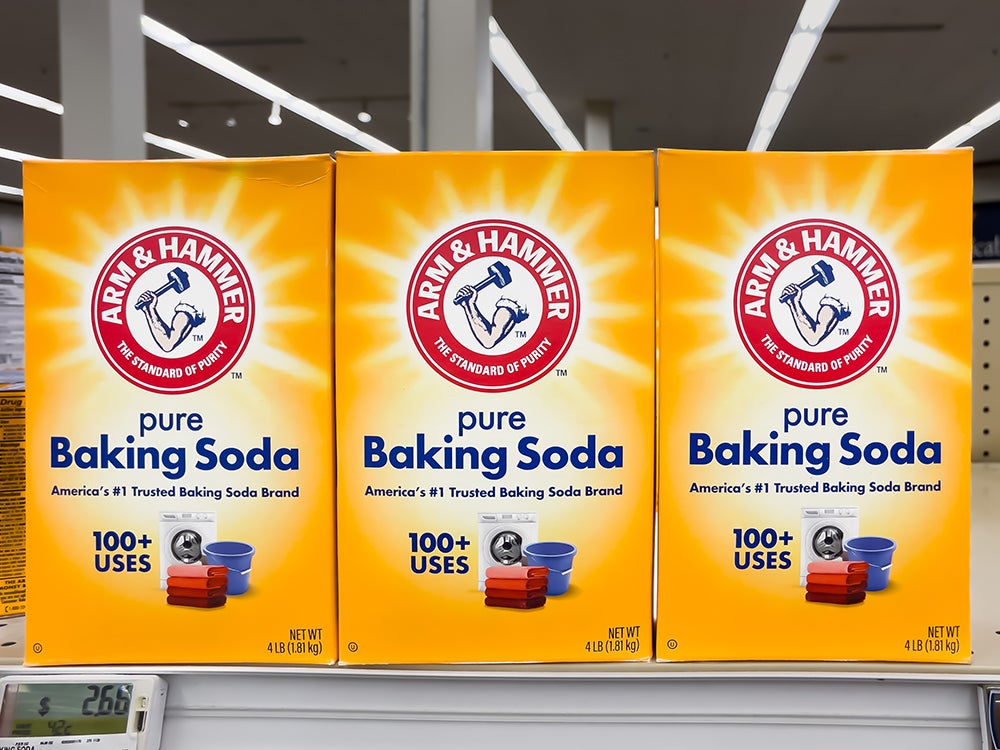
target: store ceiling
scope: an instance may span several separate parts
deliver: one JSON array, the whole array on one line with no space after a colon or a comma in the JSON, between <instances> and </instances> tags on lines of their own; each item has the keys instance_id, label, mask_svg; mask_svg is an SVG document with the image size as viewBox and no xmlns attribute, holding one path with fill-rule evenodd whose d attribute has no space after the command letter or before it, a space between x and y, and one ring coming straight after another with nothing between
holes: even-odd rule
<instances>
[{"instance_id":1,"label":"store ceiling","mask_svg":"<svg viewBox=\"0 0 1000 750\"><path fill-rule=\"evenodd\" d=\"M612 101L614 149L684 148L744 149L803 0L493 0L493 14L581 142L586 100ZM982 0L842 0L770 146L775 150L924 148L1000 99L1000 1ZM364 129L402 150L408 149L409 0L146 0L145 13L302 97L352 122L364 102L374 118ZM148 130L232 157L324 152L357 147L287 112L281 127L268 126L269 103L147 40ZM60 100L57 0L0 0L0 82ZM59 156L59 116L0 99L0 147L51 157ZM494 143L496 149L549 149L555 145L499 73L494 74ZM1000 124L973 139L977 165L1000 161ZM20 164L0 160L0 184L20 185ZM181 117L192 124L185 130L176 123ZM150 156L168 155L152 148ZM225 126L235 116L237 127Z\"/></svg>"}]
</instances>

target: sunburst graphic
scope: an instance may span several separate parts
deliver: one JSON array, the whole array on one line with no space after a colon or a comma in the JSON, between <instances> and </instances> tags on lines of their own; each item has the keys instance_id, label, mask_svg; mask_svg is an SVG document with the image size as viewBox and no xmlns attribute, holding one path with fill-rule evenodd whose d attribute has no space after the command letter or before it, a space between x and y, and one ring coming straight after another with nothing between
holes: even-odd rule
<instances>
[{"instance_id":1,"label":"sunburst graphic","mask_svg":"<svg viewBox=\"0 0 1000 750\"><path fill-rule=\"evenodd\" d=\"M69 256L103 259L129 238L151 227L176 225L202 228L223 239L239 256L251 277L257 315L251 341L238 366L244 371L259 367L277 371L283 377L321 387L329 383L329 372L290 346L282 329L317 320L317 308L298 301L295 291L303 276L313 272L310 252L322 252L322 248L298 248L298 254L289 256L275 230L281 219L279 208L248 213L238 204L245 180L238 175L231 175L223 180L212 201L205 201L203 193L186 194L181 179L172 180L167 190L151 199L140 183L124 183L112 199L114 221L79 209L72 214L78 244L69 255L64 247L31 247L31 262L48 276L50 285L61 290L61 296L68 304L48 306L36 316L66 338L61 353L46 360L45 369L50 378L73 377L95 384L88 396L96 401L112 398L119 385L106 377L106 362L98 356L92 328L84 324L74 326L67 324L89 321L92 291L100 263L84 263ZM248 401L258 403L268 397L249 377L242 390Z\"/></svg>"},{"instance_id":2,"label":"sunburst graphic","mask_svg":"<svg viewBox=\"0 0 1000 750\"><path fill-rule=\"evenodd\" d=\"M884 155L867 159L867 165L852 181L853 187L845 189L832 180L822 164L813 167L801 184L793 180L782 182L772 172L758 171L753 196L717 200L707 212L709 224L701 227L713 240L709 243L676 232L669 224L663 227L662 250L668 268L680 263L691 271L684 278L701 278L697 288L672 286L668 277L663 305L672 320L687 318L698 328L701 344L686 354L684 366L695 369L726 367L736 379L745 368L757 368L747 355L733 320L732 302L738 269L746 252L777 226L800 219L828 218L862 229L886 254L902 291L899 326L887 350L896 364L886 379L886 394L904 408L918 408L927 398L925 380L911 377L916 367L931 371L952 382L969 379L969 360L940 345L941 331L965 313L958 297L942 293L941 272L954 268L955 256L966 248L935 244L927 227L938 215L927 208L928 199L920 195L901 208L898 201L885 202L886 191L897 186L902 177L893 174L893 156ZM745 394L718 394L735 410L745 398Z\"/></svg>"},{"instance_id":3,"label":"sunburst graphic","mask_svg":"<svg viewBox=\"0 0 1000 750\"><path fill-rule=\"evenodd\" d=\"M407 288L417 260L432 243L451 229L477 219L513 220L536 230L549 239L567 257L579 284L581 318L573 343L558 367L573 370L574 377L562 381L567 397L578 401L583 412L597 413L609 381L619 378L636 384L651 379L651 362L640 347L622 347L621 342L652 321L652 209L639 226L617 233L623 218L615 212L615 198L592 190L592 200L581 210L578 186L572 183L581 177L564 160L551 161L528 188L529 179L515 175L509 165L486 168L473 179L460 179L442 170L431 179L432 193L423 212L402 200L370 194L367 210L373 218L364 222L364 236L351 228L338 230L337 256L347 270L338 282L353 287L362 276L370 295L337 310L342 329L363 328L377 344L367 349L359 358L338 364L360 372L391 371L394 378L412 384L409 394L416 402L431 397L438 386L437 378L427 379L429 367L418 355L405 323ZM535 397L525 392L518 403L534 402ZM629 208L632 215L642 212L639 205ZM646 286L637 288L637 278Z\"/></svg>"}]
</instances>

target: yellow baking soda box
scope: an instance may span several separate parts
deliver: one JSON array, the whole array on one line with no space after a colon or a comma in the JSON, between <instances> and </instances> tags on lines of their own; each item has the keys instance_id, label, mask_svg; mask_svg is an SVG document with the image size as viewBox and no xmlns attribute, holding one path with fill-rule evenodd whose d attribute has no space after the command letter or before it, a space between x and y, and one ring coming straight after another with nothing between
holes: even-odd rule
<instances>
[{"instance_id":1,"label":"yellow baking soda box","mask_svg":"<svg viewBox=\"0 0 1000 750\"><path fill-rule=\"evenodd\" d=\"M405 663L647 660L652 656L652 592L654 395L653 153L551 153L338 154L336 254L336 326L340 659L347 663Z\"/></svg>"},{"instance_id":2,"label":"yellow baking soda box","mask_svg":"<svg viewBox=\"0 0 1000 750\"><path fill-rule=\"evenodd\" d=\"M32 396L28 411L27 581L30 601L26 659L29 664L184 663L329 663L336 660L332 392L332 246L333 162L329 156L200 162L31 162L24 167L27 382Z\"/></svg>"},{"instance_id":3,"label":"yellow baking soda box","mask_svg":"<svg viewBox=\"0 0 1000 750\"><path fill-rule=\"evenodd\" d=\"M657 658L663 660L865 660L962 662L970 659L969 589L971 288L971 151L832 153L719 153L668 150L659 152L660 265L659 330L659 526Z\"/></svg>"}]
</instances>

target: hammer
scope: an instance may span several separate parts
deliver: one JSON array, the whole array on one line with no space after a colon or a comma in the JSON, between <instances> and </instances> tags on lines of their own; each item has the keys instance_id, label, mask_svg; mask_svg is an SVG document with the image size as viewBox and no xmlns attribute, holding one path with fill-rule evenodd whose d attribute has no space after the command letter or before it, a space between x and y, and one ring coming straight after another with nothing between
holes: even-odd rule
<instances>
[{"instance_id":1,"label":"hammer","mask_svg":"<svg viewBox=\"0 0 1000 750\"><path fill-rule=\"evenodd\" d=\"M803 289L815 282L819 282L821 286L828 286L834 279L833 270L830 264L824 260L820 260L811 266L813 274L803 281L798 284L799 288ZM785 303L794 296L791 294L784 294L779 297L780 303Z\"/></svg>"},{"instance_id":2,"label":"hammer","mask_svg":"<svg viewBox=\"0 0 1000 750\"><path fill-rule=\"evenodd\" d=\"M153 292L154 297L158 297L164 293L172 289L179 294L191 287L190 286L189 277L186 271L179 267L176 267L167 273L168 282ZM134 309L140 309L140 305L136 304Z\"/></svg>"},{"instance_id":3,"label":"hammer","mask_svg":"<svg viewBox=\"0 0 1000 750\"><path fill-rule=\"evenodd\" d=\"M498 261L491 264L488 268L488 274L486 278L472 286L476 291L480 291L488 286L495 284L498 288L502 288L510 284L512 279L509 267L503 263ZM459 298L457 295L453 303L458 305L468 297Z\"/></svg>"}]
</instances>

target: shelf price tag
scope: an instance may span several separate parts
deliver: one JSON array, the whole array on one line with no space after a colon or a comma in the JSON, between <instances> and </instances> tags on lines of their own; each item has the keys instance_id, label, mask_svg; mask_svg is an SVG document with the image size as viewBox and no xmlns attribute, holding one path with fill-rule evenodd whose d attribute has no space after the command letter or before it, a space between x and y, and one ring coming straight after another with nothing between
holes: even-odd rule
<instances>
[{"instance_id":1,"label":"shelf price tag","mask_svg":"<svg viewBox=\"0 0 1000 750\"><path fill-rule=\"evenodd\" d=\"M100 750L158 750L168 684L159 676L141 675L89 674L85 675L16 675L0 679L0 750L40 750L69 742Z\"/></svg>"}]
</instances>

